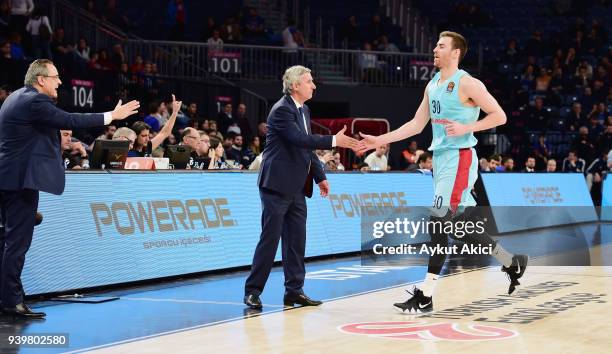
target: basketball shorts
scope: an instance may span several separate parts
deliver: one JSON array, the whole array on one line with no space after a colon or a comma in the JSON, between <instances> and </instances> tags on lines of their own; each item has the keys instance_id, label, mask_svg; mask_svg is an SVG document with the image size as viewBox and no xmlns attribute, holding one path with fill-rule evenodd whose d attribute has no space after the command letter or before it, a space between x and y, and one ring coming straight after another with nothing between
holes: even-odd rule
<instances>
[{"instance_id":1,"label":"basketball shorts","mask_svg":"<svg viewBox=\"0 0 612 354\"><path fill-rule=\"evenodd\" d=\"M457 149L437 150L433 152L433 161L434 197L432 215L440 217L445 216L449 210L454 214L462 212L465 207L475 206L476 202L471 193L471 191L478 177L478 159L474 148L466 148L462 149Z\"/></svg>"}]
</instances>

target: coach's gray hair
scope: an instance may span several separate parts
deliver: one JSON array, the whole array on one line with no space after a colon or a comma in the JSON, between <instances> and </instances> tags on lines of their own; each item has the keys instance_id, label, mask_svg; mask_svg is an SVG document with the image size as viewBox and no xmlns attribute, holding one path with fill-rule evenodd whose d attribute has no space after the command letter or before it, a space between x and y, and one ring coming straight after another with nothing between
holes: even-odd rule
<instances>
[{"instance_id":1,"label":"coach's gray hair","mask_svg":"<svg viewBox=\"0 0 612 354\"><path fill-rule=\"evenodd\" d=\"M44 76L48 75L48 65L54 65L52 61L48 59L37 59L30 64L24 79L24 85L33 86L37 81L37 76Z\"/></svg>"},{"instance_id":2,"label":"coach's gray hair","mask_svg":"<svg viewBox=\"0 0 612 354\"><path fill-rule=\"evenodd\" d=\"M310 69L300 65L298 65L287 68L283 76L283 94L292 94L293 84L298 83L301 75L312 72Z\"/></svg>"}]
</instances>

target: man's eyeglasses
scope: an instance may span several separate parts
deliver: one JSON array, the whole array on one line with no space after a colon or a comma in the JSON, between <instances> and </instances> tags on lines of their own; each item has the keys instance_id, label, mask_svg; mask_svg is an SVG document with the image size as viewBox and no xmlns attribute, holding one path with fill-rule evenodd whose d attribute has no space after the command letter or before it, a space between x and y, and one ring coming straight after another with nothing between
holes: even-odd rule
<instances>
[{"instance_id":1,"label":"man's eyeglasses","mask_svg":"<svg viewBox=\"0 0 612 354\"><path fill-rule=\"evenodd\" d=\"M59 79L59 74L57 75L40 75L38 76L53 78Z\"/></svg>"}]
</instances>

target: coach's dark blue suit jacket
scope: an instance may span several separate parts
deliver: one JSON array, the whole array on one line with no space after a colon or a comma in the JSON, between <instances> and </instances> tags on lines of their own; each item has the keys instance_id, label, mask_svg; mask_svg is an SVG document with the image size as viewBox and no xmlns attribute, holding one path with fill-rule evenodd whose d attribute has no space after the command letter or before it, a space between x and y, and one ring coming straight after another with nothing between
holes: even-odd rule
<instances>
[{"instance_id":1,"label":"coach's dark blue suit jacket","mask_svg":"<svg viewBox=\"0 0 612 354\"><path fill-rule=\"evenodd\" d=\"M63 192L65 184L65 170L61 156L59 129L77 129L104 125L104 115L100 113L94 114L88 114L68 113L56 107L50 97L40 93L31 86L26 86L10 94L0 109L0 190L15 191L26 189L38 190L58 195Z\"/></svg>"},{"instance_id":2,"label":"coach's dark blue suit jacket","mask_svg":"<svg viewBox=\"0 0 612 354\"><path fill-rule=\"evenodd\" d=\"M258 186L286 195L292 195L300 192L304 187L307 178L310 178L309 171L317 184L326 179L323 168L318 157L314 154L313 149L331 149L333 136L314 135L305 131L303 120L291 96L285 95L272 107L267 120L268 132L258 179ZM310 112L307 106L302 106L307 126L310 127Z\"/></svg>"}]
</instances>

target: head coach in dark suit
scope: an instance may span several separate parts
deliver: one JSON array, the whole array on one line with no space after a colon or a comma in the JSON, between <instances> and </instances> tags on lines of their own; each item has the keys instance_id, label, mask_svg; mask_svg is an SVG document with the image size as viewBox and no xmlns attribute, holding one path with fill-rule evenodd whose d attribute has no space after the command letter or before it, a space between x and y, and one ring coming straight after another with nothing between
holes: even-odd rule
<instances>
[{"instance_id":1,"label":"head coach in dark suit","mask_svg":"<svg viewBox=\"0 0 612 354\"><path fill-rule=\"evenodd\" d=\"M298 304L305 306L315 306L322 303L306 296L302 290L305 274L304 260L305 248L307 207L305 197L312 197L313 179L318 184L321 196L326 197L330 189L321 164L312 149L330 149L335 146L355 149L358 141L345 135L346 126L334 136L325 136L312 134L310 126L310 111L304 103L312 97L315 86L309 69L302 66L294 66L287 69L283 77L283 96L272 108L267 119L268 130L258 180L262 210L262 231L255 252L250 275L246 280L244 303L251 308L262 308L260 297L271 270L279 241L282 237L282 260L285 278L284 305L291 306Z\"/></svg>"},{"instance_id":2,"label":"head coach in dark suit","mask_svg":"<svg viewBox=\"0 0 612 354\"><path fill-rule=\"evenodd\" d=\"M123 119L137 112L140 104L134 100L122 106L120 101L112 112L89 114L68 113L56 107L54 101L57 97L57 89L61 82L57 69L50 60L40 59L31 63L25 76L24 87L12 93L4 102L0 110L0 209L5 232L0 238L0 299L4 313L19 317L38 318L46 316L41 312L32 312L24 303L24 297L20 278L27 252L31 244L40 191L61 195L65 185L65 171L61 155L59 129L72 130L82 128L101 126L108 124L113 120Z\"/></svg>"}]
</instances>

